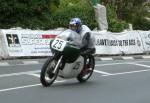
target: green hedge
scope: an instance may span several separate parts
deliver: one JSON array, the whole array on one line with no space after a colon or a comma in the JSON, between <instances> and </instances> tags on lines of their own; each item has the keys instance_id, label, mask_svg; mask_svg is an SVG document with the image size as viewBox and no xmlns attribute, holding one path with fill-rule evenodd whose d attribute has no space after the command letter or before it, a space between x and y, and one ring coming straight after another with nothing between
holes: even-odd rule
<instances>
[{"instance_id":1,"label":"green hedge","mask_svg":"<svg viewBox=\"0 0 150 103\"><path fill-rule=\"evenodd\" d=\"M71 18L76 17L78 17L82 19L83 23L87 25L92 29L99 27L95 19L94 8L91 6L85 1L81 4L81 0L64 0L59 4L59 3L58 0L1 0L0 5L0 15L1 13L0 20L0 28L2 29L15 27L19 27L33 29L43 29L41 30L54 29L60 27L68 27L68 24ZM125 29L127 24L127 23L117 19L114 9L110 8L108 8L108 15L109 31L115 32L119 32Z\"/></svg>"},{"instance_id":2,"label":"green hedge","mask_svg":"<svg viewBox=\"0 0 150 103\"><path fill-rule=\"evenodd\" d=\"M1 13L0 20L0 28L6 28L17 27L19 26L23 28L32 28L30 29L36 28L34 29L39 28L43 26L45 26L45 21L48 21L48 19L47 19L50 14L49 9L50 0L1 0L0 3L0 15Z\"/></svg>"},{"instance_id":3,"label":"green hedge","mask_svg":"<svg viewBox=\"0 0 150 103\"><path fill-rule=\"evenodd\" d=\"M94 8L90 6L87 3L85 6L85 4L81 6L81 3L80 6L77 4L75 4L71 6L65 5L67 4L62 4L63 6L59 8L61 9L56 10L54 14L52 14L51 18L51 22L49 27L51 28L62 27L67 27L69 20L73 17L77 17L82 18L80 19L84 22L83 23L87 25L92 29L98 28L98 25L95 18ZM109 27L109 31L116 32L120 32L127 28L128 26L128 24L124 21L118 20L114 9L108 6L107 9L108 23Z\"/></svg>"},{"instance_id":4,"label":"green hedge","mask_svg":"<svg viewBox=\"0 0 150 103\"><path fill-rule=\"evenodd\" d=\"M107 16L109 31L115 32L119 32L123 31L123 30L128 28L128 23L125 21L117 19L117 15L115 11L114 7L113 7L109 5L105 6L107 7Z\"/></svg>"},{"instance_id":5,"label":"green hedge","mask_svg":"<svg viewBox=\"0 0 150 103\"><path fill-rule=\"evenodd\" d=\"M84 24L88 25L91 29L95 29L93 28L97 27L97 23L94 17L93 8L86 8L82 9L84 8L80 6L72 6L62 9L60 9L57 11L51 16L52 22L50 26L50 28L62 27L66 27L68 24L71 18L76 17L82 18L81 19L83 23Z\"/></svg>"}]
</instances>

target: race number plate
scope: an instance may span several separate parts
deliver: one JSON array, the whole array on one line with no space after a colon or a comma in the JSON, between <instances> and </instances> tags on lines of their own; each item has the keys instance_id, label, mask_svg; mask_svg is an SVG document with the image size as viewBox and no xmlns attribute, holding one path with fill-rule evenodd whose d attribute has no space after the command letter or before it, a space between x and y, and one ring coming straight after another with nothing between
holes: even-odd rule
<instances>
[{"instance_id":1,"label":"race number plate","mask_svg":"<svg viewBox=\"0 0 150 103\"><path fill-rule=\"evenodd\" d=\"M64 51L63 50L67 42L64 40L57 38L55 38L55 39L52 43L51 47L56 50L60 51Z\"/></svg>"}]
</instances>

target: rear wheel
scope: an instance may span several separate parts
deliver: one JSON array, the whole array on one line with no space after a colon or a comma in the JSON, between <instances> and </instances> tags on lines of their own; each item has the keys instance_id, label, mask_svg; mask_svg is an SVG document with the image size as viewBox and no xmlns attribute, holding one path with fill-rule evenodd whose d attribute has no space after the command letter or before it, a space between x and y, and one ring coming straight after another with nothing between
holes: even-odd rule
<instances>
[{"instance_id":1,"label":"rear wheel","mask_svg":"<svg viewBox=\"0 0 150 103\"><path fill-rule=\"evenodd\" d=\"M90 56L85 57L85 61L83 70L81 72L77 77L77 80L80 82L84 82L88 80L91 76L95 67L95 60L93 55L88 55Z\"/></svg>"},{"instance_id":2,"label":"rear wheel","mask_svg":"<svg viewBox=\"0 0 150 103\"><path fill-rule=\"evenodd\" d=\"M59 70L58 68L55 73L53 73L55 66L56 68L57 60L52 57L53 58L49 57L44 64L41 70L40 79L41 82L44 87L50 86L55 80L57 77Z\"/></svg>"}]
</instances>

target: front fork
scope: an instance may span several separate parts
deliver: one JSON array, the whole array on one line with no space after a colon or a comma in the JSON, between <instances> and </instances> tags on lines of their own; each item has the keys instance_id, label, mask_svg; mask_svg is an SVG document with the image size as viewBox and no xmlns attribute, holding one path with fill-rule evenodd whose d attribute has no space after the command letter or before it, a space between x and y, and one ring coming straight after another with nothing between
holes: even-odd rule
<instances>
[{"instance_id":1,"label":"front fork","mask_svg":"<svg viewBox=\"0 0 150 103\"><path fill-rule=\"evenodd\" d=\"M62 54L58 61L53 71L54 75L55 74L62 60L63 56Z\"/></svg>"}]
</instances>

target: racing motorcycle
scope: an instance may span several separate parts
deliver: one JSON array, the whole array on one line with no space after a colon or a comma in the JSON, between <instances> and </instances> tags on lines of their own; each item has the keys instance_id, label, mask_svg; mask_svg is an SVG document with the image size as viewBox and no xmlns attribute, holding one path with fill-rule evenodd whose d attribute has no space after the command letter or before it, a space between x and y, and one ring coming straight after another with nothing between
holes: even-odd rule
<instances>
[{"instance_id":1,"label":"racing motorcycle","mask_svg":"<svg viewBox=\"0 0 150 103\"><path fill-rule=\"evenodd\" d=\"M55 52L53 54L53 56L49 57L48 58L43 65L41 70L40 77L41 84L45 87L52 85L54 81L55 81L58 76L62 78L67 79L75 78L80 82L86 82L91 76L95 67L95 60L93 54L87 54L82 55L81 52L80 48L76 45L72 43L71 42L58 37L56 37L53 41L52 39L50 45L51 51ZM68 33L68 31L64 32L62 33ZM71 32L74 33L76 32Z\"/></svg>"}]
</instances>

